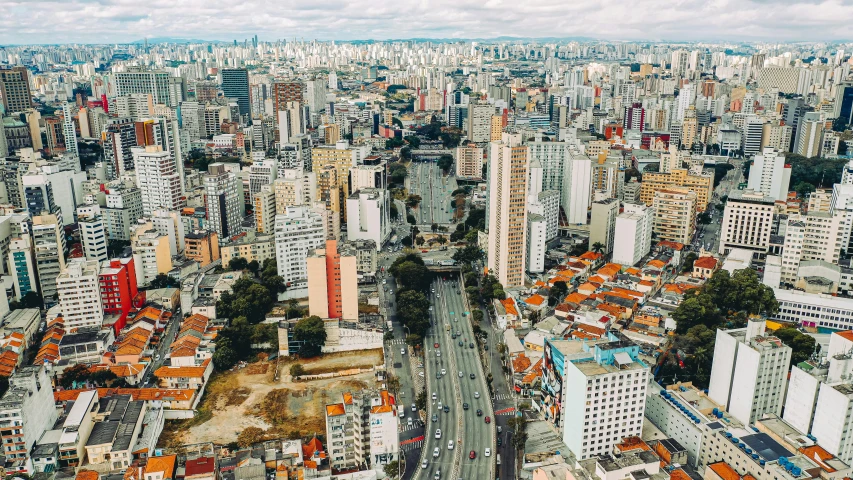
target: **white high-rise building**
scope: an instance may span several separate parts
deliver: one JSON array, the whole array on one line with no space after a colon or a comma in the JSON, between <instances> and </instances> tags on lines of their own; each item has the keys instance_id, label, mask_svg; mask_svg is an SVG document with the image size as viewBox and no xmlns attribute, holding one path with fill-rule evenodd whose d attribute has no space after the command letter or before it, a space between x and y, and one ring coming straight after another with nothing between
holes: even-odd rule
<instances>
[{"instance_id":1,"label":"white high-rise building","mask_svg":"<svg viewBox=\"0 0 853 480\"><path fill-rule=\"evenodd\" d=\"M326 234L322 216L303 206L291 206L276 215L275 222L275 244L278 273L283 279L285 284L295 289L305 289L307 294L307 258L310 251L323 246L326 238Z\"/></svg>"},{"instance_id":2,"label":"white high-rise building","mask_svg":"<svg viewBox=\"0 0 853 480\"><path fill-rule=\"evenodd\" d=\"M526 267L528 272L535 273L540 273L544 272L544 264L546 251L547 221L542 215L532 212L528 212L527 240L526 250L527 254Z\"/></svg>"},{"instance_id":3,"label":"white high-rise building","mask_svg":"<svg viewBox=\"0 0 853 480\"><path fill-rule=\"evenodd\" d=\"M242 196L240 181L234 173L227 170L224 163L209 164L208 173L204 179L205 193L205 203L209 229L216 232L220 239L224 241L240 232L240 223L242 219L244 200Z\"/></svg>"},{"instance_id":4,"label":"white high-rise building","mask_svg":"<svg viewBox=\"0 0 853 480\"><path fill-rule=\"evenodd\" d=\"M74 104L68 103L64 103L62 106L63 119L62 128L65 141L66 152L72 154L76 157L79 157L77 138L73 118L74 108Z\"/></svg>"},{"instance_id":5,"label":"white high-rise building","mask_svg":"<svg viewBox=\"0 0 853 480\"><path fill-rule=\"evenodd\" d=\"M646 405L646 392L649 384L650 368L639 357L639 346L620 334L608 333L606 338L599 341L591 341L582 348L573 349L571 357L563 356L563 375L561 412L563 441L579 460L610 453L615 445L627 436L639 436L642 430ZM546 340L545 357L553 359L553 346Z\"/></svg>"},{"instance_id":6,"label":"white high-rise building","mask_svg":"<svg viewBox=\"0 0 853 480\"><path fill-rule=\"evenodd\" d=\"M542 216L546 222L545 242L558 237L559 219L559 210L560 192L556 190L543 190L536 195L528 197L528 211Z\"/></svg>"},{"instance_id":7,"label":"white high-rise building","mask_svg":"<svg viewBox=\"0 0 853 480\"><path fill-rule=\"evenodd\" d=\"M184 204L182 179L174 158L159 146L131 147L136 170L136 183L141 192L143 213L150 216L156 209L179 210Z\"/></svg>"},{"instance_id":8,"label":"white high-rise building","mask_svg":"<svg viewBox=\"0 0 853 480\"><path fill-rule=\"evenodd\" d=\"M845 228L847 221L847 215L841 211L833 213L816 212L805 215L796 214L788 216L782 255L782 282L794 284L797 279L800 262L806 260L820 260L833 264L838 264L839 259L843 241L845 237Z\"/></svg>"},{"instance_id":9,"label":"white high-rise building","mask_svg":"<svg viewBox=\"0 0 853 480\"><path fill-rule=\"evenodd\" d=\"M346 202L347 230L347 240L371 240L375 242L376 247L379 251L391 235L390 208L390 197L387 190L375 188L363 188L350 195Z\"/></svg>"},{"instance_id":10,"label":"white high-rise building","mask_svg":"<svg viewBox=\"0 0 853 480\"><path fill-rule=\"evenodd\" d=\"M651 236L653 228L654 212L652 208L642 204L634 204L626 203L622 213L617 216L615 223L614 244L612 262L630 266L638 263L643 257L649 253L651 246Z\"/></svg>"},{"instance_id":11,"label":"white high-rise building","mask_svg":"<svg viewBox=\"0 0 853 480\"><path fill-rule=\"evenodd\" d=\"M561 194L561 204L567 217L568 225L584 225L588 223L588 214L591 200L592 178L592 162L589 157L571 149L563 173L563 180Z\"/></svg>"},{"instance_id":12,"label":"white high-rise building","mask_svg":"<svg viewBox=\"0 0 853 480\"><path fill-rule=\"evenodd\" d=\"M750 317L746 328L723 330L717 329L715 348L708 395L713 400L724 407L736 418L745 424L752 424L766 413L781 415L791 357L791 348L785 345L776 337L765 335L765 319L758 317Z\"/></svg>"},{"instance_id":13,"label":"white high-rise building","mask_svg":"<svg viewBox=\"0 0 853 480\"><path fill-rule=\"evenodd\" d=\"M489 189L488 258L487 263L490 273L495 275L504 287L509 288L523 285L526 259L527 209L526 203L528 174L528 147L521 145L521 135L504 133L501 141L490 143L489 170Z\"/></svg>"},{"instance_id":14,"label":"white high-rise building","mask_svg":"<svg viewBox=\"0 0 853 480\"><path fill-rule=\"evenodd\" d=\"M468 127L467 132L468 140L477 143L481 143L488 142L491 137L491 120L496 108L488 103L473 103L468 106Z\"/></svg>"},{"instance_id":15,"label":"white high-rise building","mask_svg":"<svg viewBox=\"0 0 853 480\"><path fill-rule=\"evenodd\" d=\"M256 161L250 166L249 181L249 191L250 195L254 195L259 192L264 185L272 185L278 176L277 160L268 159Z\"/></svg>"},{"instance_id":16,"label":"white high-rise building","mask_svg":"<svg viewBox=\"0 0 853 480\"><path fill-rule=\"evenodd\" d=\"M747 189L745 190L732 190L725 206L720 232L719 254L726 255L734 248L751 250L761 256L768 252L770 235L772 227L775 199L764 192L757 192Z\"/></svg>"},{"instance_id":17,"label":"white high-rise building","mask_svg":"<svg viewBox=\"0 0 853 480\"><path fill-rule=\"evenodd\" d=\"M78 207L77 212L78 223L84 254L87 260L102 262L108 259L107 248L107 234L105 222L97 204Z\"/></svg>"},{"instance_id":18,"label":"white high-rise building","mask_svg":"<svg viewBox=\"0 0 853 480\"><path fill-rule=\"evenodd\" d=\"M790 165L786 165L785 158L783 154L777 150L769 147L763 149L760 154L755 155L748 179L748 188L756 192L762 192L770 196L775 200L784 201L787 197L791 174L791 169Z\"/></svg>"},{"instance_id":19,"label":"white high-rise building","mask_svg":"<svg viewBox=\"0 0 853 480\"><path fill-rule=\"evenodd\" d=\"M56 277L56 287L59 298L59 304L64 321L65 328L72 330L83 327L100 327L103 322L103 305L101 299L99 283L99 262L80 259L71 259L63 271Z\"/></svg>"}]
</instances>

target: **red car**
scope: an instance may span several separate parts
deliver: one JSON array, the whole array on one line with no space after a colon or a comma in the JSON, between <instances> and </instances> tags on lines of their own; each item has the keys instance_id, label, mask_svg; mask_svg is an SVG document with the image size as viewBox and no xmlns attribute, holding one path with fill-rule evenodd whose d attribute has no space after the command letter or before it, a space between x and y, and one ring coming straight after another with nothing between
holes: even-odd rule
<instances>
[{"instance_id":1,"label":"red car","mask_svg":"<svg viewBox=\"0 0 853 480\"><path fill-rule=\"evenodd\" d=\"M476 453L473 449L469 454L469 459L475 459L476 457Z\"/></svg>"},{"instance_id":2,"label":"red car","mask_svg":"<svg viewBox=\"0 0 853 480\"><path fill-rule=\"evenodd\" d=\"M439 348L439 343L434 343L434 348Z\"/></svg>"},{"instance_id":3,"label":"red car","mask_svg":"<svg viewBox=\"0 0 853 480\"><path fill-rule=\"evenodd\" d=\"M489 416L486 416L485 418L485 422L486 424L490 424L491 420Z\"/></svg>"},{"instance_id":4,"label":"red car","mask_svg":"<svg viewBox=\"0 0 853 480\"><path fill-rule=\"evenodd\" d=\"M424 249L423 248L422 253L428 253L428 250Z\"/></svg>"}]
</instances>

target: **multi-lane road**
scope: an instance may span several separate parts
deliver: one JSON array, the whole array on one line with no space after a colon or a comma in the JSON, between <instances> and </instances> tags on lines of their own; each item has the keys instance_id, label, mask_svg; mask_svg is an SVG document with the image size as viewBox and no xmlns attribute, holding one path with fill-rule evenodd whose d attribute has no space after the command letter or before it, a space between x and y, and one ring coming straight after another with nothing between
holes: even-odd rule
<instances>
[{"instance_id":1,"label":"multi-lane road","mask_svg":"<svg viewBox=\"0 0 853 480\"><path fill-rule=\"evenodd\" d=\"M495 427L493 410L468 312L466 311L458 277L454 276L449 280L439 278L433 283L431 319L434 325L425 341L426 370L428 391L428 414L422 460L427 466L419 470L416 478L427 479L435 478L482 479L490 478L494 472L495 452ZM435 432L441 428L440 438Z\"/></svg>"},{"instance_id":2,"label":"multi-lane road","mask_svg":"<svg viewBox=\"0 0 853 480\"><path fill-rule=\"evenodd\" d=\"M453 207L451 193L459 187L454 175L443 176L436 163L428 162L412 162L407 180L410 194L421 196L421 201L414 213L418 225L445 224L452 224Z\"/></svg>"}]
</instances>

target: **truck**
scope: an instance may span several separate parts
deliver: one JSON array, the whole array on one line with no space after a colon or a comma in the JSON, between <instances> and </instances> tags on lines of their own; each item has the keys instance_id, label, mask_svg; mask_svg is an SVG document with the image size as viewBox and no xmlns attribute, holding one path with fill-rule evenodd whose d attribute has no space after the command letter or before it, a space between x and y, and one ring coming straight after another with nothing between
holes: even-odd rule
<instances>
[{"instance_id":1,"label":"truck","mask_svg":"<svg viewBox=\"0 0 853 480\"><path fill-rule=\"evenodd\" d=\"M398 414L399 418L403 418L405 414L405 406L403 405L398 405Z\"/></svg>"}]
</instances>

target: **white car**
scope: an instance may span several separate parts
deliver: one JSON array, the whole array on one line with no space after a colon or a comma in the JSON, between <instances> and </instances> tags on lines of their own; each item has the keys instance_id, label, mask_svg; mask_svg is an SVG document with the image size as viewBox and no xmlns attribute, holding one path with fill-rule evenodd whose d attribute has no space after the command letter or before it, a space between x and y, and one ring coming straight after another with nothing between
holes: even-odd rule
<instances>
[{"instance_id":1,"label":"white car","mask_svg":"<svg viewBox=\"0 0 853 480\"><path fill-rule=\"evenodd\" d=\"M433 453L433 457L438 457L440 453L440 451L439 447L435 447Z\"/></svg>"},{"instance_id":2,"label":"white car","mask_svg":"<svg viewBox=\"0 0 853 480\"><path fill-rule=\"evenodd\" d=\"M435 437L436 439L440 439L442 434L441 430L439 429L438 428L435 432Z\"/></svg>"},{"instance_id":3,"label":"white car","mask_svg":"<svg viewBox=\"0 0 853 480\"><path fill-rule=\"evenodd\" d=\"M401 355L405 355L406 351L405 348L401 348Z\"/></svg>"},{"instance_id":4,"label":"white car","mask_svg":"<svg viewBox=\"0 0 853 480\"><path fill-rule=\"evenodd\" d=\"M448 450L453 450L454 446L454 441L452 440L451 439L448 443Z\"/></svg>"},{"instance_id":5,"label":"white car","mask_svg":"<svg viewBox=\"0 0 853 480\"><path fill-rule=\"evenodd\" d=\"M414 402L411 406L411 410L413 413L417 411L417 407L415 403Z\"/></svg>"},{"instance_id":6,"label":"white car","mask_svg":"<svg viewBox=\"0 0 853 480\"><path fill-rule=\"evenodd\" d=\"M438 409L441 410L442 410L442 403L440 400L438 403Z\"/></svg>"},{"instance_id":7,"label":"white car","mask_svg":"<svg viewBox=\"0 0 853 480\"><path fill-rule=\"evenodd\" d=\"M479 399L480 397L480 393L475 391L474 395L475 399Z\"/></svg>"},{"instance_id":8,"label":"white car","mask_svg":"<svg viewBox=\"0 0 853 480\"><path fill-rule=\"evenodd\" d=\"M408 426L412 426L413 425L413 421L411 417L408 417L407 420L407 424Z\"/></svg>"},{"instance_id":9,"label":"white car","mask_svg":"<svg viewBox=\"0 0 853 480\"><path fill-rule=\"evenodd\" d=\"M484 456L489 457L491 454L491 450L490 448L486 448L484 454Z\"/></svg>"},{"instance_id":10,"label":"white car","mask_svg":"<svg viewBox=\"0 0 853 480\"><path fill-rule=\"evenodd\" d=\"M424 372L422 371L418 373L419 376L423 378L424 376Z\"/></svg>"},{"instance_id":11,"label":"white car","mask_svg":"<svg viewBox=\"0 0 853 480\"><path fill-rule=\"evenodd\" d=\"M426 459L422 461L421 467L422 469L426 469L428 466L428 462Z\"/></svg>"},{"instance_id":12,"label":"white car","mask_svg":"<svg viewBox=\"0 0 853 480\"><path fill-rule=\"evenodd\" d=\"M432 394L432 400L436 400L437 398L437 394L438 393L434 392Z\"/></svg>"},{"instance_id":13,"label":"white car","mask_svg":"<svg viewBox=\"0 0 853 480\"><path fill-rule=\"evenodd\" d=\"M446 375L446 369L442 369L441 371L441 375L443 376Z\"/></svg>"}]
</instances>

